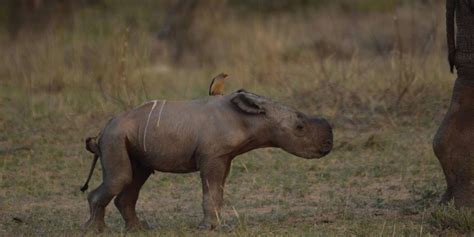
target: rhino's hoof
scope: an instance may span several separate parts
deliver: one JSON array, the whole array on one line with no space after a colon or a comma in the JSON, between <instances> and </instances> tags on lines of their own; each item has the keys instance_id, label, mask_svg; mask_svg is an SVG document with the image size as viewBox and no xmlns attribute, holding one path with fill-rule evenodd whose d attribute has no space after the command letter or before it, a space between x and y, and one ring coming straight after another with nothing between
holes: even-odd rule
<instances>
[{"instance_id":1,"label":"rhino's hoof","mask_svg":"<svg viewBox=\"0 0 474 237\"><path fill-rule=\"evenodd\" d=\"M143 228L145 230L152 230L153 228L149 225L147 221L142 221L140 222L141 224L141 228Z\"/></svg>"},{"instance_id":2,"label":"rhino's hoof","mask_svg":"<svg viewBox=\"0 0 474 237\"><path fill-rule=\"evenodd\" d=\"M448 189L443 195L439 203L440 204L446 204L450 202L453 198L453 194L451 190Z\"/></svg>"},{"instance_id":3,"label":"rhino's hoof","mask_svg":"<svg viewBox=\"0 0 474 237\"><path fill-rule=\"evenodd\" d=\"M216 229L221 232L230 232L234 229L233 226L232 226L228 224L222 224L220 225L216 228Z\"/></svg>"},{"instance_id":4,"label":"rhino's hoof","mask_svg":"<svg viewBox=\"0 0 474 237\"><path fill-rule=\"evenodd\" d=\"M89 221L82 225L82 230L85 232L93 231L96 233L103 233L106 228L106 227L105 223L96 221L89 220Z\"/></svg>"},{"instance_id":5,"label":"rhino's hoof","mask_svg":"<svg viewBox=\"0 0 474 237\"><path fill-rule=\"evenodd\" d=\"M198 225L198 229L201 230L212 230L216 227L210 223L206 222L202 222Z\"/></svg>"},{"instance_id":6,"label":"rhino's hoof","mask_svg":"<svg viewBox=\"0 0 474 237\"><path fill-rule=\"evenodd\" d=\"M143 231L150 230L152 229L149 224L145 221L143 221L133 224L129 224L127 225L126 230L130 232L139 231Z\"/></svg>"}]
</instances>

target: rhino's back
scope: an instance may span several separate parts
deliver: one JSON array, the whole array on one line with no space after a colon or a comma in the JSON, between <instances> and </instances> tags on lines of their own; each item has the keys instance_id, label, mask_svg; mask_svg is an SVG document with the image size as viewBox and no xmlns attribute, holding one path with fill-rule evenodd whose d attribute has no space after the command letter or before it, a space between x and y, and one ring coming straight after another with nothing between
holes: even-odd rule
<instances>
[{"instance_id":1,"label":"rhino's back","mask_svg":"<svg viewBox=\"0 0 474 237\"><path fill-rule=\"evenodd\" d=\"M223 121L229 113L228 103L226 97L206 97L206 98L187 101L174 101L158 100L148 102L122 115L121 122L125 124L130 123L134 124L134 129L128 129L127 133L140 152L140 158L143 162L157 170L168 172L190 172L198 170L198 160L201 154L209 150L208 145L210 140L217 141L226 137L223 133L227 126ZM206 147L202 147L204 143ZM219 147L218 143L215 147Z\"/></svg>"}]
</instances>

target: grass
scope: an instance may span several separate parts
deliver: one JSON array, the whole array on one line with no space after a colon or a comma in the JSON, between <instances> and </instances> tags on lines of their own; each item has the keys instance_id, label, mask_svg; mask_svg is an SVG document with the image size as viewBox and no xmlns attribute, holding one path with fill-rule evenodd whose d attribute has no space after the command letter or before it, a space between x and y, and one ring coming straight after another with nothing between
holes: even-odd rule
<instances>
[{"instance_id":1,"label":"grass","mask_svg":"<svg viewBox=\"0 0 474 237\"><path fill-rule=\"evenodd\" d=\"M226 8L213 14L200 13L200 24L191 26L200 48L186 52L180 64L173 63L169 58L171 46L154 38L155 15L149 8L141 18L129 20L142 9L138 7L115 7L113 13L104 14L98 9L85 9L75 16L74 29L61 28L43 35L11 41L1 34L0 61L0 235L81 235L80 226L88 217L86 195L78 190L86 177L92 158L84 149L83 138L96 134L110 117L119 112L153 98L190 99L206 95L211 76L223 71L233 77L226 86L228 91L243 88L275 99L311 114L324 115L334 126L335 148L330 155L320 160L302 160L276 149L262 149L243 155L235 160L226 186L223 222L231 226L212 232L202 232L195 229L202 215L199 174L154 174L143 187L137 208L140 216L156 228L150 232L131 233L138 236L173 235L229 235L246 236L261 235L354 236L453 235L472 232L472 215L453 211L450 207L437 208L437 202L445 187L442 171L431 149L431 140L448 106L454 76L448 73L442 20L443 6L436 2L426 5L410 4L377 11L342 14L339 8L321 8L274 13L263 16L246 14ZM111 203L108 209L106 221L110 229L104 236L126 235L120 215ZM95 187L101 182L99 167L95 172L90 186Z\"/></svg>"},{"instance_id":2,"label":"grass","mask_svg":"<svg viewBox=\"0 0 474 237\"><path fill-rule=\"evenodd\" d=\"M443 205L437 208L432 214L430 221L434 227L444 230L447 229L455 229L462 233L467 234L472 234L474 230L474 219L473 212L469 210L463 209L458 210L454 206L453 202L451 202L446 205Z\"/></svg>"}]
</instances>

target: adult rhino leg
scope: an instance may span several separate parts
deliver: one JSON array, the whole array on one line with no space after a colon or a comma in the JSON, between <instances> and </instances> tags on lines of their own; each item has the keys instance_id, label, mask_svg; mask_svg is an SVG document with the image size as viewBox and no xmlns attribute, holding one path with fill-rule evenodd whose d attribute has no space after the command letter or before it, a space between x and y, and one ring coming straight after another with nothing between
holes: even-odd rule
<instances>
[{"instance_id":1,"label":"adult rhino leg","mask_svg":"<svg viewBox=\"0 0 474 237\"><path fill-rule=\"evenodd\" d=\"M132 169L125 145L125 142L119 142L117 138L112 145L104 145L108 148L101 151L101 162L103 170L103 180L102 184L88 195L88 199L90 210L90 219L83 225L84 229L94 229L100 232L105 228L104 215L105 217L105 209L114 196L120 193L126 185L127 186L132 180Z\"/></svg>"},{"instance_id":2,"label":"adult rhino leg","mask_svg":"<svg viewBox=\"0 0 474 237\"><path fill-rule=\"evenodd\" d=\"M455 90L459 91L459 110L456 117L454 126L458 133L456 138L457 146L455 146L454 154L453 156L456 168L455 172L456 180L453 189L454 204L458 207L463 207L474 208L474 73L468 76L462 76L456 81Z\"/></svg>"},{"instance_id":3,"label":"adult rhino leg","mask_svg":"<svg viewBox=\"0 0 474 237\"><path fill-rule=\"evenodd\" d=\"M447 190L440 202L446 202L454 199L456 207L474 207L474 111L474 80L465 79L461 77L457 79L454 87L452 101L448 112L434 140L434 150L443 168L447 182Z\"/></svg>"},{"instance_id":4,"label":"adult rhino leg","mask_svg":"<svg viewBox=\"0 0 474 237\"><path fill-rule=\"evenodd\" d=\"M454 203L457 208L465 207L466 208L474 208L474 190L473 163L472 159L474 159L474 157L471 157L471 161L464 166L459 165L458 170L459 173L456 176L456 182L453 188L453 195ZM459 157L459 160L465 160L465 156L461 157L463 158Z\"/></svg>"},{"instance_id":5,"label":"adult rhino leg","mask_svg":"<svg viewBox=\"0 0 474 237\"><path fill-rule=\"evenodd\" d=\"M448 132L453 129L449 127L452 125L452 121L453 117L451 110L452 104L435 136L433 143L433 150L441 165L446 179L447 188L441 199L440 203L444 204L452 200L453 196L453 188L455 183L455 179L454 168L452 162L452 158L449 152L450 151L451 139L450 140L451 134Z\"/></svg>"},{"instance_id":6,"label":"adult rhino leg","mask_svg":"<svg viewBox=\"0 0 474 237\"><path fill-rule=\"evenodd\" d=\"M133 179L131 183L125 187L121 193L115 198L114 203L120 212L122 216L125 221L127 230L142 229L149 229L148 223L144 222L140 222L137 216L135 209L139 194L141 188L152 172L152 170L144 167L136 161L132 161L132 165Z\"/></svg>"},{"instance_id":7,"label":"adult rhino leg","mask_svg":"<svg viewBox=\"0 0 474 237\"><path fill-rule=\"evenodd\" d=\"M220 213L223 203L223 195L225 180L228 175L230 168L231 158L223 157L217 157L219 158L203 159L201 162L200 170L201 182L202 180L203 197L202 208L203 206L204 217L199 226L200 229L213 229L218 226L220 218Z\"/></svg>"}]
</instances>

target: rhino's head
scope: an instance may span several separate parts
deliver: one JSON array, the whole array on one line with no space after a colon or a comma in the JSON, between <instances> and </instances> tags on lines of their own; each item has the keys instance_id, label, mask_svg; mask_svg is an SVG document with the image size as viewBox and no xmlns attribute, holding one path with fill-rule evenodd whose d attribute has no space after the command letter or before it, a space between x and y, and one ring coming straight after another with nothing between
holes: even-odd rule
<instances>
[{"instance_id":1,"label":"rhino's head","mask_svg":"<svg viewBox=\"0 0 474 237\"><path fill-rule=\"evenodd\" d=\"M320 158L328 154L332 150L333 139L332 128L325 119L316 117L310 117L294 109L285 106L258 95L241 90L238 90L230 101L242 112L252 116L257 116L266 122L263 122L268 125L268 130L266 130L269 136L270 143L274 146L279 147L288 152L297 156L310 159L315 158Z\"/></svg>"}]
</instances>

